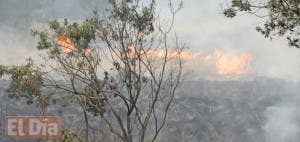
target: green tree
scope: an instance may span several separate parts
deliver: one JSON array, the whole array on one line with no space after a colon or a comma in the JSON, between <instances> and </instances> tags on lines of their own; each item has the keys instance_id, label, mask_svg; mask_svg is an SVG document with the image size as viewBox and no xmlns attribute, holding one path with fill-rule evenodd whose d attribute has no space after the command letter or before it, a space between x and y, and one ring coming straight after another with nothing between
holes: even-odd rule
<instances>
[{"instance_id":1,"label":"green tree","mask_svg":"<svg viewBox=\"0 0 300 142\"><path fill-rule=\"evenodd\" d=\"M99 15L96 11L94 16L81 22L70 22L66 19L62 21L55 20L49 23L49 28L42 31L33 31L33 34L39 38L37 45L37 49L47 51L43 57L44 61L43 65L34 64L33 60L29 59L27 64L20 66L0 66L0 75L10 75L12 80L8 90L12 98L27 98L29 104L36 103L45 111L54 98L64 101L66 100L76 102L82 109L86 127L85 136L85 140L75 134L74 138L80 141L98 141L89 136L89 114L93 114L93 117L100 117L112 134L111 137L117 137L117 139L128 142L139 141L155 141L167 120L167 114L174 97L176 89L181 81L182 68L181 53L185 46L180 44L175 35L175 42L169 42L175 15L181 7L182 3L175 9L171 1L169 3L170 11L172 15L171 25L164 29L155 11L155 1L153 0L145 3L140 0L109 0L110 6L106 14ZM67 141L70 135L69 131L64 131L63 141ZM161 54L157 56L149 54L159 50Z\"/></svg>"},{"instance_id":2,"label":"green tree","mask_svg":"<svg viewBox=\"0 0 300 142\"><path fill-rule=\"evenodd\" d=\"M289 42L289 46L300 48L300 1L298 0L241 0L232 0L230 7L224 10L224 14L228 17L232 18L236 16L238 12L244 12L255 15L266 20L263 26L259 26L255 29L261 33L267 38L271 38L275 36L286 36Z\"/></svg>"}]
</instances>

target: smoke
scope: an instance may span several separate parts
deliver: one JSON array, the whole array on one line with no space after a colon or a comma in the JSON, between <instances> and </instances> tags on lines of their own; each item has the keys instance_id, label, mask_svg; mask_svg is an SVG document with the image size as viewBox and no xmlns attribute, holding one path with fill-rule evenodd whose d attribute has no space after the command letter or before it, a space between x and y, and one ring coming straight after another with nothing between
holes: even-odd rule
<instances>
[{"instance_id":1,"label":"smoke","mask_svg":"<svg viewBox=\"0 0 300 142\"><path fill-rule=\"evenodd\" d=\"M282 94L278 97L280 97L279 101L272 106L266 108L265 113L265 122L263 128L265 132L267 142L298 142L300 138L300 103L299 105L300 96L298 95L300 91L298 85L299 87L299 83L295 83L294 85L285 85L282 83L281 85L288 94L284 95ZM279 90L279 92L283 92L281 91Z\"/></svg>"},{"instance_id":2,"label":"smoke","mask_svg":"<svg viewBox=\"0 0 300 142\"><path fill-rule=\"evenodd\" d=\"M298 142L300 138L300 127L299 123L300 117L299 113L300 109L298 106L289 104L284 104L286 105L275 106L269 107L266 111L267 122L263 128L265 130L268 142Z\"/></svg>"},{"instance_id":3,"label":"smoke","mask_svg":"<svg viewBox=\"0 0 300 142\"><path fill-rule=\"evenodd\" d=\"M296 81L300 80L300 74L298 73L300 70L299 50L295 48L288 48L288 44L286 38L275 38L272 40L264 38L261 34L256 31L255 27L263 23L263 19L245 14L240 15L233 19L225 18L221 11L228 5L222 5L221 3L227 0L184 0L184 8L178 14L175 20L174 26L179 36L183 38L192 49L200 50L204 52L204 54L213 52L215 50L245 52L250 52L254 55L253 64L253 69L257 75Z\"/></svg>"},{"instance_id":4,"label":"smoke","mask_svg":"<svg viewBox=\"0 0 300 142\"><path fill-rule=\"evenodd\" d=\"M50 20L62 18L67 18L71 20L80 20L91 16L94 9L95 10L103 11L107 5L107 0L89 0L88 2L84 0L22 0L1 0L0 3L0 50L6 52L0 52L0 64L20 64L25 61L26 58L38 55L37 54L37 50L35 49L35 45L36 41L34 39L30 34L30 30L35 27L37 23L42 24L47 24Z\"/></svg>"},{"instance_id":5,"label":"smoke","mask_svg":"<svg viewBox=\"0 0 300 142\"><path fill-rule=\"evenodd\" d=\"M272 41L266 40L255 31L255 27L257 23L261 23L260 19L256 19L252 17L241 16L236 19L225 19L221 13L218 1L196 0L186 0L184 4L184 8L179 14L175 22L175 28L178 33L188 44L192 49L204 51L204 55L213 54L213 50L251 52L253 55L253 69L258 75L297 81L300 79L299 68L299 49L286 48L286 40L276 39ZM12 0L0 0L0 64L20 64L24 62L26 58L36 56L35 42L29 31L33 27L38 23L45 24L54 19L59 18L67 18L71 20L80 20L85 18L91 16L94 9L103 10L107 4L107 0ZM268 142L298 142L300 138L300 107L299 103L294 103L299 100L287 95L282 97L287 99L277 104L267 108L265 111L265 122L262 127L266 135ZM195 79L200 79L197 77L215 78L218 74L214 60L203 62L199 59L188 63L188 68L192 72L191 76ZM299 94L300 90L289 90L295 94ZM194 92L198 92L210 94L200 89ZM224 91L232 89L234 91L236 87L232 87ZM255 91L255 93L260 95L261 91ZM270 91L275 88L268 88ZM161 3L167 1L157 1ZM166 7L161 8L166 10Z\"/></svg>"}]
</instances>

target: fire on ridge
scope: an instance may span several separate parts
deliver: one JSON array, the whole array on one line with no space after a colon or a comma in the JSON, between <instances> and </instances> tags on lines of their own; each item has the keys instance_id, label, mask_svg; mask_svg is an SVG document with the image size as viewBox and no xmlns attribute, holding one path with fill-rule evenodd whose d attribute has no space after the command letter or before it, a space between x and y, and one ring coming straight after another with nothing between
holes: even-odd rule
<instances>
[{"instance_id":1,"label":"fire on ridge","mask_svg":"<svg viewBox=\"0 0 300 142\"><path fill-rule=\"evenodd\" d=\"M167 58L172 58L179 57L184 60L187 61L206 63L212 64L215 68L218 74L222 76L233 75L246 75L251 73L251 65L253 58L253 57L252 53L248 52L242 53L234 53L224 52L217 50L212 54L208 55L202 55L201 52L197 52L185 51L180 52L169 49L167 49ZM121 53L120 51L120 55L125 54L129 56L134 56L139 55L144 56L161 58L165 57L166 53L166 51L162 49L158 50L138 51L136 46L133 45L128 47L128 51ZM72 43L71 39L63 35L59 37L58 38L58 42L61 47L62 47L62 51L65 53L70 53L77 50L74 44L75 43ZM89 54L93 52L92 49L87 48L84 52L85 53L89 53Z\"/></svg>"}]
</instances>

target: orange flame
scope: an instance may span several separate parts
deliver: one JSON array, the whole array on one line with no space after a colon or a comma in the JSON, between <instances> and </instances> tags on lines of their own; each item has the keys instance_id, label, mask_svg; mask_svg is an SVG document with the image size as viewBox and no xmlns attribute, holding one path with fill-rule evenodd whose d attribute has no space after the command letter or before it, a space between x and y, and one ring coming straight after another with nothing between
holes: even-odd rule
<instances>
[{"instance_id":1,"label":"orange flame","mask_svg":"<svg viewBox=\"0 0 300 142\"><path fill-rule=\"evenodd\" d=\"M217 70L218 74L223 75L244 75L250 73L250 67L252 60L252 54L250 53L239 53L241 54L224 53L219 51L215 51L215 53L211 56L209 56L205 57L205 60L215 60L215 66Z\"/></svg>"},{"instance_id":2,"label":"orange flame","mask_svg":"<svg viewBox=\"0 0 300 142\"><path fill-rule=\"evenodd\" d=\"M60 36L59 36L57 40L57 41L61 48L64 53L70 53L74 51L76 51L76 49L75 45L71 40L71 39L64 35ZM84 53L86 55L91 55L93 52L93 50L89 48L85 49L82 53Z\"/></svg>"},{"instance_id":3,"label":"orange flame","mask_svg":"<svg viewBox=\"0 0 300 142\"><path fill-rule=\"evenodd\" d=\"M154 50L142 51L138 52L138 50L136 46L132 45L128 47L128 51L125 52L121 52L121 55L127 54L131 56L137 56L137 54L144 56L149 56L161 58L165 57L167 54L167 58L175 58L179 57L185 60L188 60L193 59L200 56L201 55L200 52L191 53L191 52L180 51L176 51L169 49L167 49L167 53L166 55L166 50Z\"/></svg>"},{"instance_id":4,"label":"orange flame","mask_svg":"<svg viewBox=\"0 0 300 142\"><path fill-rule=\"evenodd\" d=\"M197 61L198 62L208 62L212 63L215 67L217 71L218 74L223 76L230 75L245 75L250 73L250 66L253 58L251 53L239 53L235 54L231 53L227 53L219 51L215 51L212 55L203 56L202 57L201 52L192 52L184 51L180 52L169 49L167 49L167 58L175 58L179 57L184 60L189 60L193 62ZM135 58L138 54L144 56L150 56L160 58L162 58L166 56L166 51L164 50L157 50L139 51L135 45L131 45L133 46L129 46L127 51L120 52L121 57L122 56L127 56ZM63 52L65 53L69 53L77 50L75 46L74 43L72 43L71 39L63 35L58 38L58 42L62 48ZM84 52L84 54L89 54L93 53L93 50L88 48Z\"/></svg>"},{"instance_id":5,"label":"orange flame","mask_svg":"<svg viewBox=\"0 0 300 142\"><path fill-rule=\"evenodd\" d=\"M72 43L71 39L67 37L64 35L60 36L59 36L57 40L59 44L62 48L62 51L65 53L69 53L75 50L76 50L74 43Z\"/></svg>"},{"instance_id":6,"label":"orange flame","mask_svg":"<svg viewBox=\"0 0 300 142\"><path fill-rule=\"evenodd\" d=\"M180 52L169 49L168 48L167 53L168 51L167 58L174 58L179 57L184 60L187 60L195 62L195 61L199 62L207 62L212 63L215 67L217 71L218 74L223 76L232 75L245 75L250 73L251 72L250 68L251 64L253 58L251 53L245 52L247 53L235 53L237 54L223 52L216 50L212 55L202 56L200 52L192 52L184 51ZM141 55L150 56L160 58L162 58L166 56L166 51L164 50L150 50L146 52L142 51L138 53ZM129 48L127 52L123 52L133 57L137 54L136 52L138 51L136 46L132 45L133 46L129 46Z\"/></svg>"}]
</instances>

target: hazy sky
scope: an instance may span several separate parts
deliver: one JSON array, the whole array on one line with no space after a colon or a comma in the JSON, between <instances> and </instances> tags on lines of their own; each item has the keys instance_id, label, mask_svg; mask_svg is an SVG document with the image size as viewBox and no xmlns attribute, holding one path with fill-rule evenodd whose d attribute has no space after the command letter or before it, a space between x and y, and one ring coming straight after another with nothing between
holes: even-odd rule
<instances>
[{"instance_id":1,"label":"hazy sky","mask_svg":"<svg viewBox=\"0 0 300 142\"><path fill-rule=\"evenodd\" d=\"M176 29L181 35L187 41L191 48L194 48L210 52L215 49L228 50L230 51L235 50L239 52L253 52L253 70L258 75L283 78L294 80L299 80L300 78L299 72L300 66L300 50L288 47L287 41L283 38L276 38L271 41L265 38L259 33L255 31L255 27L262 23L263 19L247 15L242 15L234 19L225 18L222 14L222 0L185 0L184 9L179 13L177 22L176 23Z\"/></svg>"},{"instance_id":2,"label":"hazy sky","mask_svg":"<svg viewBox=\"0 0 300 142\"><path fill-rule=\"evenodd\" d=\"M270 41L255 31L255 27L264 21L254 16L242 15L234 19L225 18L222 14L222 0L184 0L184 7L177 16L175 28L180 38L188 44L191 49L203 52L209 54L217 50L235 52L251 52L253 55L253 69L256 75L282 78L290 80L300 80L300 59L300 50L288 47L285 39L276 38ZM0 64L9 64L22 63L24 59L30 56L34 56L36 53L34 46L34 41L29 32L30 27L36 23L42 23L57 18L69 18L75 20L82 19L90 15L93 9L97 8L100 9L106 6L104 0L89 0L89 4L84 0L0 0L0 57ZM166 0L158 1L159 10L163 17L167 6Z\"/></svg>"}]
</instances>

